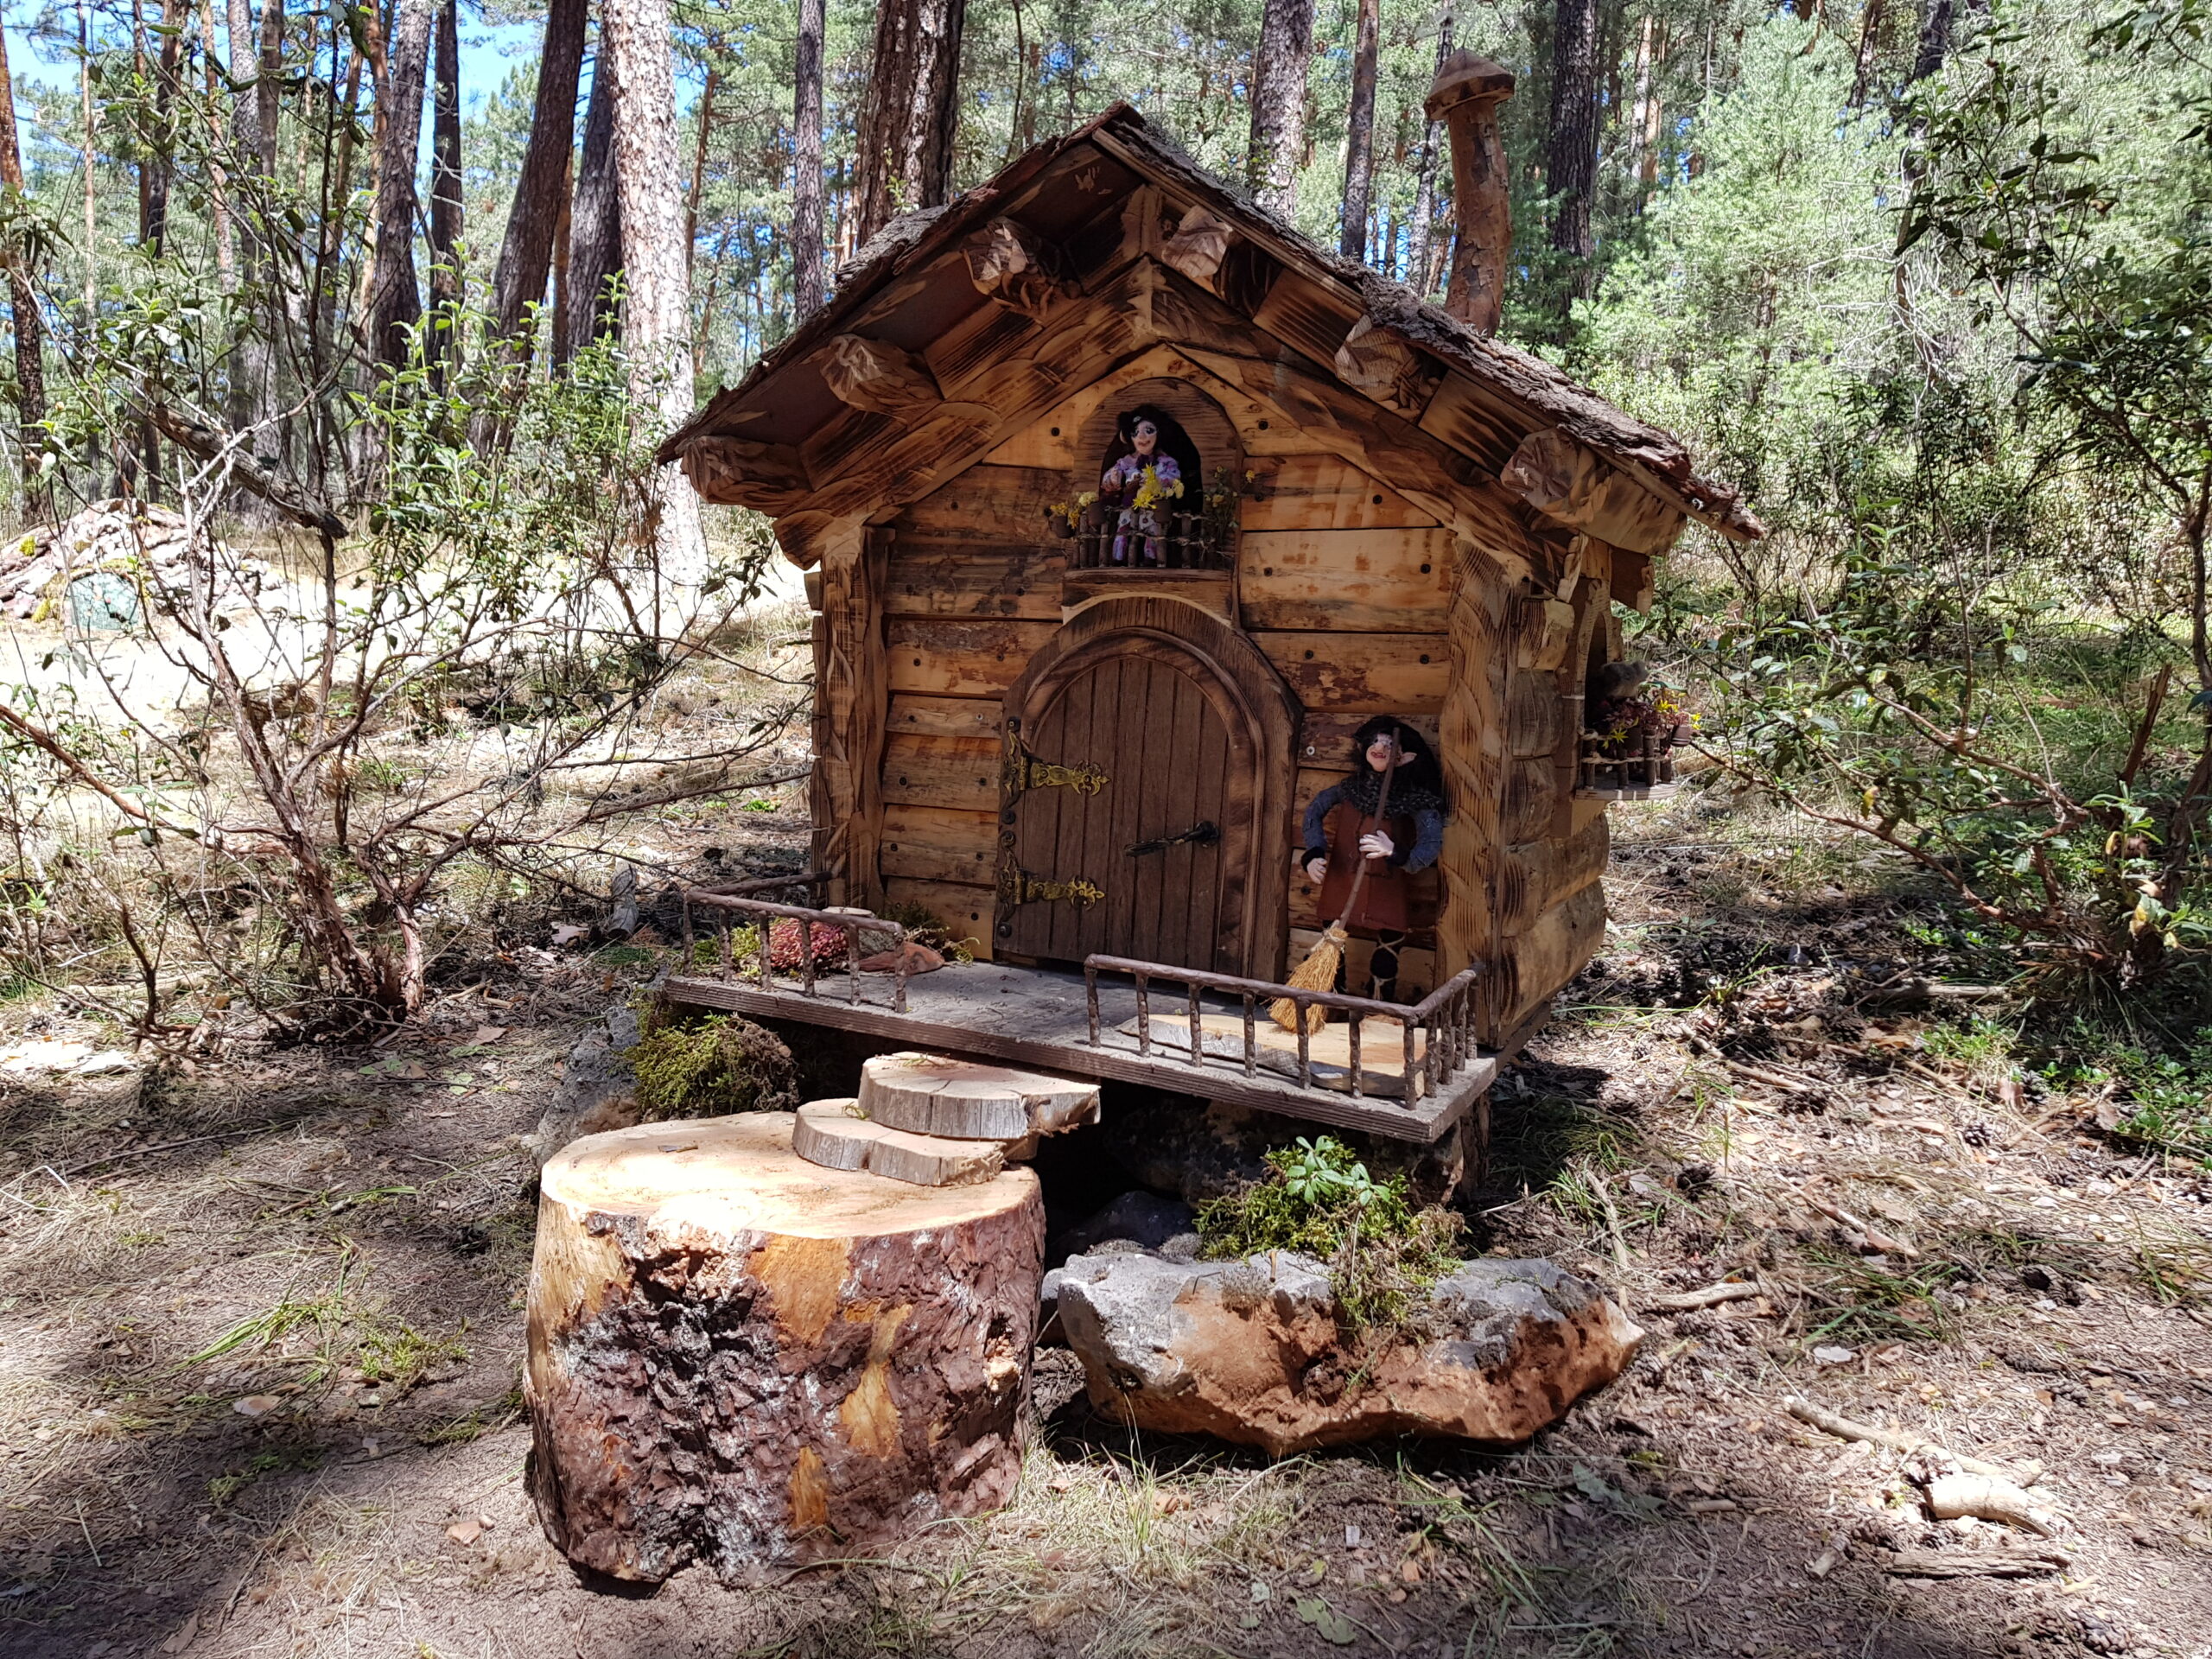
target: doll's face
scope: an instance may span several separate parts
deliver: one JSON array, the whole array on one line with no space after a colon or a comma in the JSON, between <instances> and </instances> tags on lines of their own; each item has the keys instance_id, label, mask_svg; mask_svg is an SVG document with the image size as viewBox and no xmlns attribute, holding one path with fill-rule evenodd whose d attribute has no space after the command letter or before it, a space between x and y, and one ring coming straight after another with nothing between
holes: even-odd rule
<instances>
[{"instance_id":1,"label":"doll's face","mask_svg":"<svg viewBox=\"0 0 2212 1659\"><path fill-rule=\"evenodd\" d=\"M1395 745L1389 734L1380 734L1373 740L1365 753L1366 760L1370 768L1379 772L1404 763L1408 757L1406 752Z\"/></svg>"},{"instance_id":2,"label":"doll's face","mask_svg":"<svg viewBox=\"0 0 2212 1659\"><path fill-rule=\"evenodd\" d=\"M1138 420L1132 429L1132 441L1135 453L1141 456L1150 456L1155 453L1158 438L1158 429L1149 420Z\"/></svg>"}]
</instances>

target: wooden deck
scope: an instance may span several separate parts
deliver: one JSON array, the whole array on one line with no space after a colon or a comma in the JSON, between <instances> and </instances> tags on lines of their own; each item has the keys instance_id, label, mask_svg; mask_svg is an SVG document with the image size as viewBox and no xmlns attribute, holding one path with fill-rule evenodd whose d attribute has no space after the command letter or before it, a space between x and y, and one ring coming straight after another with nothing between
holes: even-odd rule
<instances>
[{"instance_id":1,"label":"wooden deck","mask_svg":"<svg viewBox=\"0 0 2212 1659\"><path fill-rule=\"evenodd\" d=\"M665 993L676 1003L855 1032L921 1049L1023 1064L1085 1077L1132 1083L1423 1144L1438 1138L1491 1085L1498 1062L1485 1053L1431 1096L1403 1102L1402 1033L1395 1022L1376 1020L1363 1028L1361 1096L1349 1092L1347 1030L1337 1024L1311 1040L1314 1087L1296 1082L1294 1037L1274 1032L1249 1077L1243 1068L1241 1005L1209 998L1198 1044L1204 1065L1191 1065L1186 1007L1178 994L1151 995L1151 1053L1141 1053L1135 1031L1137 996L1128 982L1101 978L1101 1045L1090 1044L1084 980L1079 973L979 963L950 967L908 982L906 1012L892 1010L893 986L887 976L861 976L857 1002L848 976L823 976L811 997L795 982L671 976ZM1258 1025L1272 1033L1262 1009Z\"/></svg>"}]
</instances>

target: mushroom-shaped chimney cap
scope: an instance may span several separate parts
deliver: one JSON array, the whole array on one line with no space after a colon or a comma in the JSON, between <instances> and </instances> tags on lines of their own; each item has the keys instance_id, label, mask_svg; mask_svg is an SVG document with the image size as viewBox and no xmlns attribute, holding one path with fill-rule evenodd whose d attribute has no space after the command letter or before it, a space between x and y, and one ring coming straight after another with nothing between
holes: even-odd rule
<instances>
[{"instance_id":1,"label":"mushroom-shaped chimney cap","mask_svg":"<svg viewBox=\"0 0 2212 1659\"><path fill-rule=\"evenodd\" d=\"M1439 69L1424 108L1428 121L1440 121L1450 110L1469 101L1500 99L1512 96L1516 84L1515 75L1497 63L1464 48L1452 53Z\"/></svg>"}]
</instances>

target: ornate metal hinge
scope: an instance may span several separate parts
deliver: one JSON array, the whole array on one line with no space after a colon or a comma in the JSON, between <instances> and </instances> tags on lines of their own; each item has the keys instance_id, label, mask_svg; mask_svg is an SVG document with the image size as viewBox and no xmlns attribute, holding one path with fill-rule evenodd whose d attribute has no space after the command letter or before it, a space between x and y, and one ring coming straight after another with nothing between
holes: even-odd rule
<instances>
[{"instance_id":1,"label":"ornate metal hinge","mask_svg":"<svg viewBox=\"0 0 2212 1659\"><path fill-rule=\"evenodd\" d=\"M1027 790L1064 786L1096 796L1110 781L1107 772L1085 762L1071 766L1045 761L1030 752L1020 740L1017 721L1009 721L1003 748L1002 782L1004 800L1009 804Z\"/></svg>"},{"instance_id":2,"label":"ornate metal hinge","mask_svg":"<svg viewBox=\"0 0 2212 1659\"><path fill-rule=\"evenodd\" d=\"M998 881L998 900L1002 912L1031 903L1067 902L1080 911L1106 898L1105 891L1082 877L1068 881L1042 880L1020 868L1009 859L1000 868Z\"/></svg>"}]
</instances>

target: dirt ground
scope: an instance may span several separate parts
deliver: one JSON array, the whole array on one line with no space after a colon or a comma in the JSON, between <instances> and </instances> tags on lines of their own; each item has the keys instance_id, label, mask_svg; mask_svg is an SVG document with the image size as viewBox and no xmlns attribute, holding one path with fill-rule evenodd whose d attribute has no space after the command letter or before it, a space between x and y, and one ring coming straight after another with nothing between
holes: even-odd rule
<instances>
[{"instance_id":1,"label":"dirt ground","mask_svg":"<svg viewBox=\"0 0 2212 1659\"><path fill-rule=\"evenodd\" d=\"M531 1233L530 1131L579 1030L653 970L645 953L525 939L474 966L418 1025L376 1049L257 1051L67 1085L0 1081L0 1652L16 1656L344 1655L542 1659L544 1656L1313 1654L2212 1655L2211 1178L2115 1150L2094 1129L2094 1103L2017 1085L1999 1039L1859 995L1927 951L1905 925L1922 901L1786 826L1682 804L1623 817L1609 948L1498 1090L1489 1172L1463 1198L1475 1250L1551 1255L1606 1283L1649 1332L1632 1370L1529 1446L1499 1453L1405 1443L1270 1463L1209 1442L1139 1440L1090 1414L1064 1351L1037 1357L1033 1445L1019 1501L988 1518L939 1527L888 1558L832 1565L736 1591L696 1570L651 1592L584 1580L546 1546L524 1498L518 1377ZM1789 1414L1793 1396L2016 1469L2037 1463L2056 1537L1923 1519L1899 1453L1827 1436ZM792 853L801 828L793 806L698 831L731 864ZM0 1039L104 1034L22 1001L0 1008ZM1652 1303L1735 1275L1758 1295L1679 1314ZM2030 1576L1911 1577L1895 1569L1929 1556Z\"/></svg>"}]
</instances>

